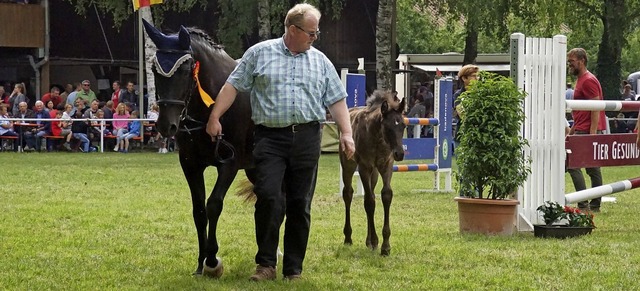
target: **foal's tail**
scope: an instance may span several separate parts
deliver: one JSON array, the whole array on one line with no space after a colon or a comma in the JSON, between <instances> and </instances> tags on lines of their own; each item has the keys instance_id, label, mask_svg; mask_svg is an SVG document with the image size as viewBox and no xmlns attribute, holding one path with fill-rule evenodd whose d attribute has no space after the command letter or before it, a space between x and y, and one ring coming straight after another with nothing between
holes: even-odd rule
<instances>
[{"instance_id":1,"label":"foal's tail","mask_svg":"<svg viewBox=\"0 0 640 291\"><path fill-rule=\"evenodd\" d=\"M252 182L247 179L242 179L244 180L240 181L238 187L237 185L237 190L236 195L243 197L245 202L255 202L256 200L256 195L253 190L254 186Z\"/></svg>"}]
</instances>

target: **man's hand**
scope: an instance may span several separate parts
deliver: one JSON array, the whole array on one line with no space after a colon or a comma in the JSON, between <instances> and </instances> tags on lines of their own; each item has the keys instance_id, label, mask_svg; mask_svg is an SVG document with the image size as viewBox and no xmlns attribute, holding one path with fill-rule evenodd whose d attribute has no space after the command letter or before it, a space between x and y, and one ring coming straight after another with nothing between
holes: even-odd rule
<instances>
[{"instance_id":1,"label":"man's hand","mask_svg":"<svg viewBox=\"0 0 640 291\"><path fill-rule=\"evenodd\" d=\"M219 121L219 119L215 118L209 118L208 122L206 126L206 131L211 137L213 142L217 141L218 136L222 135L222 127Z\"/></svg>"},{"instance_id":2,"label":"man's hand","mask_svg":"<svg viewBox=\"0 0 640 291\"><path fill-rule=\"evenodd\" d=\"M340 143L341 147L345 153L347 159L352 159L355 152L355 144L351 134L341 134L340 137Z\"/></svg>"}]
</instances>

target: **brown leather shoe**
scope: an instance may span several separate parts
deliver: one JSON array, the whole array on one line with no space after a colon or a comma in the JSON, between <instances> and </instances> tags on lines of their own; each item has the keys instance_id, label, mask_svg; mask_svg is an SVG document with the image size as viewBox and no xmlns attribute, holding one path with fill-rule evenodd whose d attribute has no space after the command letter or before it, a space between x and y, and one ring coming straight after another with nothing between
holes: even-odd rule
<instances>
[{"instance_id":1,"label":"brown leather shoe","mask_svg":"<svg viewBox=\"0 0 640 291\"><path fill-rule=\"evenodd\" d=\"M224 269L221 258L220 257L216 257L217 261L217 265L213 268L206 265L206 258L203 264L203 268L202 273L203 276L209 277L217 279L221 277L224 271Z\"/></svg>"},{"instance_id":2,"label":"brown leather shoe","mask_svg":"<svg viewBox=\"0 0 640 291\"><path fill-rule=\"evenodd\" d=\"M276 268L274 267L257 265L255 273L249 278L253 281L257 281L274 280L276 279Z\"/></svg>"},{"instance_id":3,"label":"brown leather shoe","mask_svg":"<svg viewBox=\"0 0 640 291\"><path fill-rule=\"evenodd\" d=\"M292 275L288 275L284 276L284 280L291 281L296 281L303 278L302 277L300 274L294 274Z\"/></svg>"}]
</instances>

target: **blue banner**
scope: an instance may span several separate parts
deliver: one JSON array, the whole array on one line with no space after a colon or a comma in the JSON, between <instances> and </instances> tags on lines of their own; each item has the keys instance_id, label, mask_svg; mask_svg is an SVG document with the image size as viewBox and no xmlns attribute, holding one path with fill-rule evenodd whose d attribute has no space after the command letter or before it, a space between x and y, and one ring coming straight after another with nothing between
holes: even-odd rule
<instances>
[{"instance_id":1,"label":"blue banner","mask_svg":"<svg viewBox=\"0 0 640 291\"><path fill-rule=\"evenodd\" d=\"M365 106L367 97L366 90L366 76L363 74L357 74L347 73L346 80L346 90L348 95L346 99L347 104L348 108L360 106Z\"/></svg>"},{"instance_id":2,"label":"blue banner","mask_svg":"<svg viewBox=\"0 0 640 291\"><path fill-rule=\"evenodd\" d=\"M443 79L437 80L439 87L439 97L439 111L438 142L439 140L438 163L439 169L451 168L452 163L453 145L452 123L453 105L453 81L450 79Z\"/></svg>"}]
</instances>

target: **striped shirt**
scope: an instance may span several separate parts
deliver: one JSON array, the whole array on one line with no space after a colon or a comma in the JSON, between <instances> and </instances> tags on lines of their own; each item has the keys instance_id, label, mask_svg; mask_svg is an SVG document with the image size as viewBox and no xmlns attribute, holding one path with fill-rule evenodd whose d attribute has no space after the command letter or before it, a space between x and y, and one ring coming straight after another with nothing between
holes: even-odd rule
<instances>
[{"instance_id":1,"label":"striped shirt","mask_svg":"<svg viewBox=\"0 0 640 291\"><path fill-rule=\"evenodd\" d=\"M345 98L347 94L333 65L323 53L312 47L308 51L294 55L286 48L283 37L260 42L247 50L227 81L239 91L250 93L253 123L271 127L285 127L291 125L325 120L325 108Z\"/></svg>"}]
</instances>

